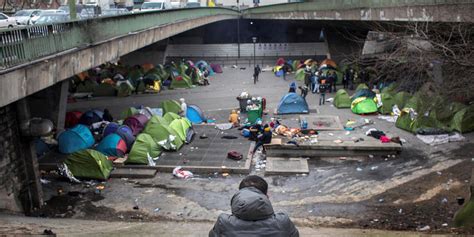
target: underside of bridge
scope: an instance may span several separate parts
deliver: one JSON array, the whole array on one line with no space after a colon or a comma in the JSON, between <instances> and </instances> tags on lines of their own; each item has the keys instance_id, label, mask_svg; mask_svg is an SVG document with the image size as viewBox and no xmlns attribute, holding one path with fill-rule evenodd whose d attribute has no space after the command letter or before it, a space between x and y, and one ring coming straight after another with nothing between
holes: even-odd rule
<instances>
[{"instance_id":1,"label":"underside of bridge","mask_svg":"<svg viewBox=\"0 0 474 237\"><path fill-rule=\"evenodd\" d=\"M182 21L154 28L133 32L128 35L114 38L40 58L32 62L5 69L0 76L0 117L0 154L0 209L16 212L29 212L43 205L39 171L32 138L22 136L20 130L23 121L36 117L46 118L54 122L57 130L62 130L66 109L68 83L66 79L77 73L93 68L107 62L120 60L124 63L131 65L147 63L159 64L169 60L194 57L190 51L176 50L171 52L172 47L179 48L184 45L197 45L203 47L222 47L221 51L206 56L204 51L199 57L217 60L227 59L236 62L249 61L253 57L258 56L262 63L274 61L278 56L303 59L307 58L330 57L338 62L351 54L360 54L364 43L352 41L352 37L364 38L375 25L382 25L396 31L398 27L393 25L397 11L407 13L407 9L388 9L391 11L373 10L358 10L313 12L296 11L265 13L256 9L243 14L243 18L236 19L236 15L217 15ZM285 52L285 47L309 43L322 49L308 52ZM443 17L438 6L429 8L416 7L411 17L420 20L429 20L422 12L433 11ZM473 21L472 17L473 5L469 4L467 8L455 8L461 11L456 17L457 21ZM251 55L252 43L258 44L258 55ZM276 47L279 55L272 54ZM451 5L443 10L454 9ZM253 43L253 36L258 39ZM448 18L438 18L444 20Z\"/></svg>"}]
</instances>

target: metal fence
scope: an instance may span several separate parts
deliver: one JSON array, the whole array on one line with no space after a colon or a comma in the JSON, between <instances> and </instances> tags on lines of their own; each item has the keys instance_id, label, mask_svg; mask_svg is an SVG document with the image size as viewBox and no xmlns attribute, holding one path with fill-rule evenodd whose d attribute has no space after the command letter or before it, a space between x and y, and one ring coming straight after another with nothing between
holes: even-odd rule
<instances>
[{"instance_id":1,"label":"metal fence","mask_svg":"<svg viewBox=\"0 0 474 237\"><path fill-rule=\"evenodd\" d=\"M274 13L282 12L301 11L310 11L333 10L339 10L359 8L372 8L395 7L426 5L439 5L462 4L473 4L474 0L309 0L302 3L277 4L264 6L256 8L250 8L242 11L243 15L245 16L253 14Z\"/></svg>"},{"instance_id":2,"label":"metal fence","mask_svg":"<svg viewBox=\"0 0 474 237\"><path fill-rule=\"evenodd\" d=\"M40 59L46 56L52 55L76 48L86 47L95 44L117 37L124 36L131 33L153 28L182 21L196 19L204 17L222 15L238 16L240 12L227 8L197 8L193 9L184 9L137 13L118 16L107 17L83 20L47 25L41 25L10 29L0 31L0 70L4 70L22 64Z\"/></svg>"}]
</instances>

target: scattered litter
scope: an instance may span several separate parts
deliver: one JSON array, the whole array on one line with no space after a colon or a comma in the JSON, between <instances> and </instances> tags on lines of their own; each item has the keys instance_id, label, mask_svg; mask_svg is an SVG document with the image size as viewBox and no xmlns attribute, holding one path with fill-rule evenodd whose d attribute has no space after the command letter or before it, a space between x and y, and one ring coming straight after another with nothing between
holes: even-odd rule
<instances>
[{"instance_id":1,"label":"scattered litter","mask_svg":"<svg viewBox=\"0 0 474 237\"><path fill-rule=\"evenodd\" d=\"M338 143L343 143L343 141L339 139L335 140L334 141L334 142L340 144Z\"/></svg>"},{"instance_id":2,"label":"scattered litter","mask_svg":"<svg viewBox=\"0 0 474 237\"><path fill-rule=\"evenodd\" d=\"M370 158L374 158L374 156L372 155L367 156Z\"/></svg>"},{"instance_id":3,"label":"scattered litter","mask_svg":"<svg viewBox=\"0 0 474 237\"><path fill-rule=\"evenodd\" d=\"M329 98L325 100L327 101L325 102L333 102L334 98Z\"/></svg>"},{"instance_id":4,"label":"scattered litter","mask_svg":"<svg viewBox=\"0 0 474 237\"><path fill-rule=\"evenodd\" d=\"M379 115L377 118L381 120L383 120L393 123L395 123L398 117L399 116L387 116Z\"/></svg>"},{"instance_id":5,"label":"scattered litter","mask_svg":"<svg viewBox=\"0 0 474 237\"><path fill-rule=\"evenodd\" d=\"M146 190L145 193L151 193L155 190L152 189L148 189L150 190Z\"/></svg>"},{"instance_id":6,"label":"scattered litter","mask_svg":"<svg viewBox=\"0 0 474 237\"><path fill-rule=\"evenodd\" d=\"M327 135L334 136L334 134L332 133L327 133L329 134Z\"/></svg>"},{"instance_id":7,"label":"scattered litter","mask_svg":"<svg viewBox=\"0 0 474 237\"><path fill-rule=\"evenodd\" d=\"M443 223L442 226L443 227L447 227L449 225L447 223Z\"/></svg>"},{"instance_id":8,"label":"scattered litter","mask_svg":"<svg viewBox=\"0 0 474 237\"><path fill-rule=\"evenodd\" d=\"M359 172L363 170L362 168L358 167L357 166L356 170L359 171Z\"/></svg>"},{"instance_id":9,"label":"scattered litter","mask_svg":"<svg viewBox=\"0 0 474 237\"><path fill-rule=\"evenodd\" d=\"M339 160L347 160L347 157L340 157Z\"/></svg>"},{"instance_id":10,"label":"scattered litter","mask_svg":"<svg viewBox=\"0 0 474 237\"><path fill-rule=\"evenodd\" d=\"M179 167L174 168L173 172L172 172L174 176L179 178L186 179L191 178L193 177L193 173L189 171L183 170L181 166L177 166Z\"/></svg>"},{"instance_id":11,"label":"scattered litter","mask_svg":"<svg viewBox=\"0 0 474 237\"><path fill-rule=\"evenodd\" d=\"M437 172L438 175L442 175L442 172L438 171Z\"/></svg>"},{"instance_id":12,"label":"scattered litter","mask_svg":"<svg viewBox=\"0 0 474 237\"><path fill-rule=\"evenodd\" d=\"M225 177L229 176L229 173L222 173L222 176Z\"/></svg>"},{"instance_id":13,"label":"scattered litter","mask_svg":"<svg viewBox=\"0 0 474 237\"><path fill-rule=\"evenodd\" d=\"M451 135L449 134L429 135L423 135L417 134L416 137L426 144L433 146L443 144L450 142L455 142L462 141L466 138L458 133L455 133Z\"/></svg>"},{"instance_id":14,"label":"scattered litter","mask_svg":"<svg viewBox=\"0 0 474 237\"><path fill-rule=\"evenodd\" d=\"M378 166L373 166L369 169L371 170L374 171L372 170L377 170L378 168Z\"/></svg>"},{"instance_id":15,"label":"scattered litter","mask_svg":"<svg viewBox=\"0 0 474 237\"><path fill-rule=\"evenodd\" d=\"M236 65L232 65L231 68L238 68L238 66Z\"/></svg>"},{"instance_id":16,"label":"scattered litter","mask_svg":"<svg viewBox=\"0 0 474 237\"><path fill-rule=\"evenodd\" d=\"M350 131L348 131L344 134L346 135L350 135Z\"/></svg>"},{"instance_id":17,"label":"scattered litter","mask_svg":"<svg viewBox=\"0 0 474 237\"><path fill-rule=\"evenodd\" d=\"M400 138L400 140L402 143L406 143L407 142L406 139Z\"/></svg>"},{"instance_id":18,"label":"scattered litter","mask_svg":"<svg viewBox=\"0 0 474 237\"><path fill-rule=\"evenodd\" d=\"M399 211L399 214L401 214L403 213L403 209L399 209L398 213Z\"/></svg>"},{"instance_id":19,"label":"scattered litter","mask_svg":"<svg viewBox=\"0 0 474 237\"><path fill-rule=\"evenodd\" d=\"M441 201L441 203L447 203L448 202L447 198L443 198Z\"/></svg>"},{"instance_id":20,"label":"scattered litter","mask_svg":"<svg viewBox=\"0 0 474 237\"><path fill-rule=\"evenodd\" d=\"M312 210L307 211L310 213L311 213L314 211Z\"/></svg>"},{"instance_id":21,"label":"scattered litter","mask_svg":"<svg viewBox=\"0 0 474 237\"><path fill-rule=\"evenodd\" d=\"M223 123L221 124L216 124L215 127L220 130L228 130L232 128L233 126L233 124L231 123Z\"/></svg>"},{"instance_id":22,"label":"scattered litter","mask_svg":"<svg viewBox=\"0 0 474 237\"><path fill-rule=\"evenodd\" d=\"M378 219L373 219L373 222L378 222L380 220Z\"/></svg>"},{"instance_id":23,"label":"scattered litter","mask_svg":"<svg viewBox=\"0 0 474 237\"><path fill-rule=\"evenodd\" d=\"M383 203L384 201L383 197L382 199L381 197L378 201L379 203Z\"/></svg>"},{"instance_id":24,"label":"scattered litter","mask_svg":"<svg viewBox=\"0 0 474 237\"><path fill-rule=\"evenodd\" d=\"M156 208L155 207L154 212L158 212L162 209L160 208Z\"/></svg>"},{"instance_id":25,"label":"scattered litter","mask_svg":"<svg viewBox=\"0 0 474 237\"><path fill-rule=\"evenodd\" d=\"M47 184L51 183L51 181L41 178L40 179L41 184Z\"/></svg>"},{"instance_id":26,"label":"scattered litter","mask_svg":"<svg viewBox=\"0 0 474 237\"><path fill-rule=\"evenodd\" d=\"M201 134L199 138L202 139L207 139L208 138L206 134L203 134L202 136Z\"/></svg>"},{"instance_id":27,"label":"scattered litter","mask_svg":"<svg viewBox=\"0 0 474 237\"><path fill-rule=\"evenodd\" d=\"M423 227L418 229L420 231L429 231L430 230L430 226L427 225Z\"/></svg>"}]
</instances>

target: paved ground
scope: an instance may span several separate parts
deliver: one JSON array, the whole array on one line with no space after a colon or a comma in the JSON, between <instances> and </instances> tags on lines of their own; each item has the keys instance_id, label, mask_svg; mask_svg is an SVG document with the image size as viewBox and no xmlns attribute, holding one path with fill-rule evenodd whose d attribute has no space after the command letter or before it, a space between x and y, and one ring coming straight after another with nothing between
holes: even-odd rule
<instances>
[{"instance_id":1,"label":"paved ground","mask_svg":"<svg viewBox=\"0 0 474 237\"><path fill-rule=\"evenodd\" d=\"M448 233L456 230L451 230L451 220L458 207L456 197L461 196L467 198L474 150L472 143L474 134L466 134L466 141L432 147L424 144L411 134L395 128L394 124L379 120L374 116L363 116L375 120L374 127L384 131L390 136L399 136L407 140L400 156L392 157L358 157L338 159L331 158L309 159L310 174L289 176L268 176L270 197L275 209L287 212L301 228L321 226L413 231L428 225L432 232ZM76 219L122 221L149 221L172 220L183 222L213 222L221 212L230 212L229 202L243 176L231 174L225 177L218 173L202 174L190 180L175 179L170 173L158 173L155 178L138 180L126 179L111 179L105 184L106 188L99 194L94 194L94 184L71 184L49 176L53 183L44 185L48 207L36 214L43 216L70 217ZM164 99L185 97L189 104L198 104L207 115L221 121L226 119L230 109L238 107L236 97L243 89L252 94L266 97L270 111L275 108L280 98L287 92L290 80L284 81L268 72L263 73L259 82L255 87L251 81L251 71L225 68L224 73L212 78L210 86L186 90L169 90L156 95L141 95L124 98L100 98L69 104L68 110L96 108L109 108L114 115L119 115L127 106L144 105L155 107ZM321 115L338 115L343 123L348 119L361 118L347 110L338 110L329 104L322 106L316 104L318 96L312 94L307 97L311 109L318 109ZM65 191L65 195L57 196L58 186ZM251 174L264 174L253 167ZM351 235L356 232L348 231L338 236ZM192 236L194 229L190 229L187 233ZM205 224L204 230L211 225ZM139 206L135 211L132 206Z\"/></svg>"}]
</instances>

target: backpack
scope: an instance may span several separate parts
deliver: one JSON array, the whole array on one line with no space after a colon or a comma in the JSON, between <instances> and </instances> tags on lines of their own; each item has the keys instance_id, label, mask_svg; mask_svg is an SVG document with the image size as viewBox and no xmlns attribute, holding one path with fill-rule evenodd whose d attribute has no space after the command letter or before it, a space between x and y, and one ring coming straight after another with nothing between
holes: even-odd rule
<instances>
[{"instance_id":1,"label":"backpack","mask_svg":"<svg viewBox=\"0 0 474 237\"><path fill-rule=\"evenodd\" d=\"M236 151L232 150L233 151L229 151L227 154L227 158L235 160L239 160L243 159L243 155L240 153Z\"/></svg>"}]
</instances>

